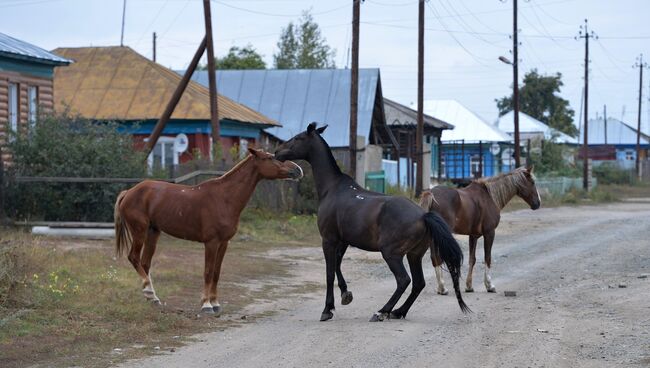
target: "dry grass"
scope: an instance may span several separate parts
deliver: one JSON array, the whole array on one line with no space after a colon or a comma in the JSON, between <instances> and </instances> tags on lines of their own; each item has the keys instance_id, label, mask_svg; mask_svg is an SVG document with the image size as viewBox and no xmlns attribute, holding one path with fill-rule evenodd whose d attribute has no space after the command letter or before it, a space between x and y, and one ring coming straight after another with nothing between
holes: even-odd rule
<instances>
[{"instance_id":1,"label":"dry grass","mask_svg":"<svg viewBox=\"0 0 650 368\"><path fill-rule=\"evenodd\" d=\"M0 230L0 266L5 272L0 274L0 367L15 367L46 362L47 366L105 366L124 359L168 350L181 344L195 333L222 329L250 322L257 316L247 316L246 320L241 319L244 308L259 301L267 301L312 289L315 285L294 286L289 282L288 261L265 256L266 251L277 246L313 246L318 244L314 219L282 215L280 219L271 219L254 212L242 225L242 231L230 245L224 261L218 295L225 312L221 317L197 317L202 289L203 245L162 236L151 271L158 296L167 304L160 309L147 303L141 294L139 278L126 259L114 259L113 241L97 241L43 238L14 230ZM307 234L297 241L293 235L297 230ZM263 315L273 311L259 311Z\"/></svg>"}]
</instances>

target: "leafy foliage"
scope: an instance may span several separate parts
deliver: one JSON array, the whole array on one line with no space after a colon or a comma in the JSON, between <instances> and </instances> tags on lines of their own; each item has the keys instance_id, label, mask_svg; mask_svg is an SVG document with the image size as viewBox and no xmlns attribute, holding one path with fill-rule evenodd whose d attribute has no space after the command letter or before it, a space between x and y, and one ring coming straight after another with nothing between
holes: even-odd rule
<instances>
[{"instance_id":1,"label":"leafy foliage","mask_svg":"<svg viewBox=\"0 0 650 368\"><path fill-rule=\"evenodd\" d=\"M221 58L216 57L215 64L217 70L230 70L259 69L266 69L266 64L263 59L262 55L259 54L251 44L248 44L243 47L233 46L230 48L228 54ZM207 69L207 65L205 65L200 67L200 69Z\"/></svg>"},{"instance_id":2,"label":"leafy foliage","mask_svg":"<svg viewBox=\"0 0 650 368\"><path fill-rule=\"evenodd\" d=\"M543 147L539 150L531 150L531 162L535 167L535 171L541 174L549 174L553 175L574 177L579 175L579 169L567 159L572 156L572 153L567 146L562 144L556 143L554 139L543 141Z\"/></svg>"},{"instance_id":3,"label":"leafy foliage","mask_svg":"<svg viewBox=\"0 0 650 368\"><path fill-rule=\"evenodd\" d=\"M560 90L563 85L561 72L554 75L540 75L535 68L525 75L522 85L519 90L520 110L525 113L555 129L575 137L578 133L577 129L573 124L573 119L575 112L569 107L569 101L556 95ZM512 96L506 96L499 99L495 100L501 116L514 109Z\"/></svg>"},{"instance_id":4,"label":"leafy foliage","mask_svg":"<svg viewBox=\"0 0 650 368\"><path fill-rule=\"evenodd\" d=\"M606 162L592 167L592 173L598 180L598 184L620 184L631 185L636 184L636 177L634 170L624 169L613 163L608 163Z\"/></svg>"},{"instance_id":5,"label":"leafy foliage","mask_svg":"<svg viewBox=\"0 0 650 368\"><path fill-rule=\"evenodd\" d=\"M277 45L279 50L274 56L274 64L277 69L297 69L301 68L306 69L334 68L335 64L333 59L335 55L335 51L326 44L326 40L322 37L320 29L309 11L304 11L297 24L290 22L287 27L283 28Z\"/></svg>"},{"instance_id":6,"label":"leafy foliage","mask_svg":"<svg viewBox=\"0 0 650 368\"><path fill-rule=\"evenodd\" d=\"M119 133L117 123L98 123L65 114L41 117L28 133L16 135L9 146L13 156L13 164L10 169L10 181L7 196L8 215L14 218L27 219L79 221L111 221L114 201L118 193L129 185L123 184L89 183L18 183L11 180L12 176L66 177L143 177L145 173L144 156L134 151L132 136Z\"/></svg>"}]
</instances>

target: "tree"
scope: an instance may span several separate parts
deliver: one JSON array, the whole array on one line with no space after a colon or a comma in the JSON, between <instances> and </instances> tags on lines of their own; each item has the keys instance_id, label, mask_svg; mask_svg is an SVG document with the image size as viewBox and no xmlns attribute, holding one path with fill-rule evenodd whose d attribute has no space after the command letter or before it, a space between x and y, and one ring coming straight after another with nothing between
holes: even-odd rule
<instances>
[{"instance_id":1,"label":"tree","mask_svg":"<svg viewBox=\"0 0 650 368\"><path fill-rule=\"evenodd\" d=\"M215 62L216 68L220 70L233 69L266 69L266 64L263 60L262 55L260 55L250 43L242 48L235 46L231 47L227 55L222 58L216 58Z\"/></svg>"},{"instance_id":2,"label":"tree","mask_svg":"<svg viewBox=\"0 0 650 368\"><path fill-rule=\"evenodd\" d=\"M290 22L287 27L283 28L277 45L279 50L274 56L274 64L277 69L292 69L303 68L307 69L334 68L335 64L334 60L335 50L326 44L326 39L322 37L318 24L314 22L312 15L309 11L304 11L297 24Z\"/></svg>"},{"instance_id":3,"label":"tree","mask_svg":"<svg viewBox=\"0 0 650 368\"><path fill-rule=\"evenodd\" d=\"M523 83L519 90L520 106L521 111L557 130L575 137L578 133L577 129L573 123L573 119L575 112L569 107L569 101L558 96L560 89L563 85L562 76L559 72L554 75L540 75L535 68L525 75ZM512 96L507 96L496 100L500 117L513 109L513 105Z\"/></svg>"}]
</instances>

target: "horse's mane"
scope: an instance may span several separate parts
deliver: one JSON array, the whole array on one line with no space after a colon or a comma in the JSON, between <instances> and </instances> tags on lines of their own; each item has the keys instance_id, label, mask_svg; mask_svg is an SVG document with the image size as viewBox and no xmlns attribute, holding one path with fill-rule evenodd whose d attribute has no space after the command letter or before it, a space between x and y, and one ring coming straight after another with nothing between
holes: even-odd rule
<instances>
[{"instance_id":1,"label":"horse's mane","mask_svg":"<svg viewBox=\"0 0 650 368\"><path fill-rule=\"evenodd\" d=\"M248 162L252 159L253 155L249 154L248 156L239 162L224 174L216 178L212 179L209 180L213 181L218 181L223 180L227 178L237 171Z\"/></svg>"},{"instance_id":2,"label":"horse's mane","mask_svg":"<svg viewBox=\"0 0 650 368\"><path fill-rule=\"evenodd\" d=\"M476 182L485 186L496 205L500 208L504 208L512 198L517 193L517 189L524 184L528 180L525 175L526 170L523 166L510 172L501 174L493 177L480 179L476 180Z\"/></svg>"},{"instance_id":3,"label":"horse's mane","mask_svg":"<svg viewBox=\"0 0 650 368\"><path fill-rule=\"evenodd\" d=\"M342 173L333 155L330 147L324 139L320 134L317 134L317 136L326 148L326 152L328 159L333 167L338 173Z\"/></svg>"}]
</instances>

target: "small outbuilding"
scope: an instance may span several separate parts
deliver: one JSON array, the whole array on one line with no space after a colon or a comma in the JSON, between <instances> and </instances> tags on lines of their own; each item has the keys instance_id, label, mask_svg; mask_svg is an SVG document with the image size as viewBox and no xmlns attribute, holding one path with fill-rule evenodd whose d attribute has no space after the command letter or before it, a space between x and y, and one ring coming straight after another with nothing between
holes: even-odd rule
<instances>
[{"instance_id":1,"label":"small outbuilding","mask_svg":"<svg viewBox=\"0 0 650 368\"><path fill-rule=\"evenodd\" d=\"M636 153L637 130L631 126L617 119L609 117L606 119L602 118L590 119L588 123L588 141L589 157L595 165L601 164L606 162L615 163L620 167L626 169L634 169L636 161L637 151ZM648 156L648 151L650 148L650 137L641 132L640 141L641 155L640 159L645 160ZM582 134L579 137L580 146L584 143L584 138ZM579 158L583 159L583 151L581 146L579 153Z\"/></svg>"}]
</instances>

